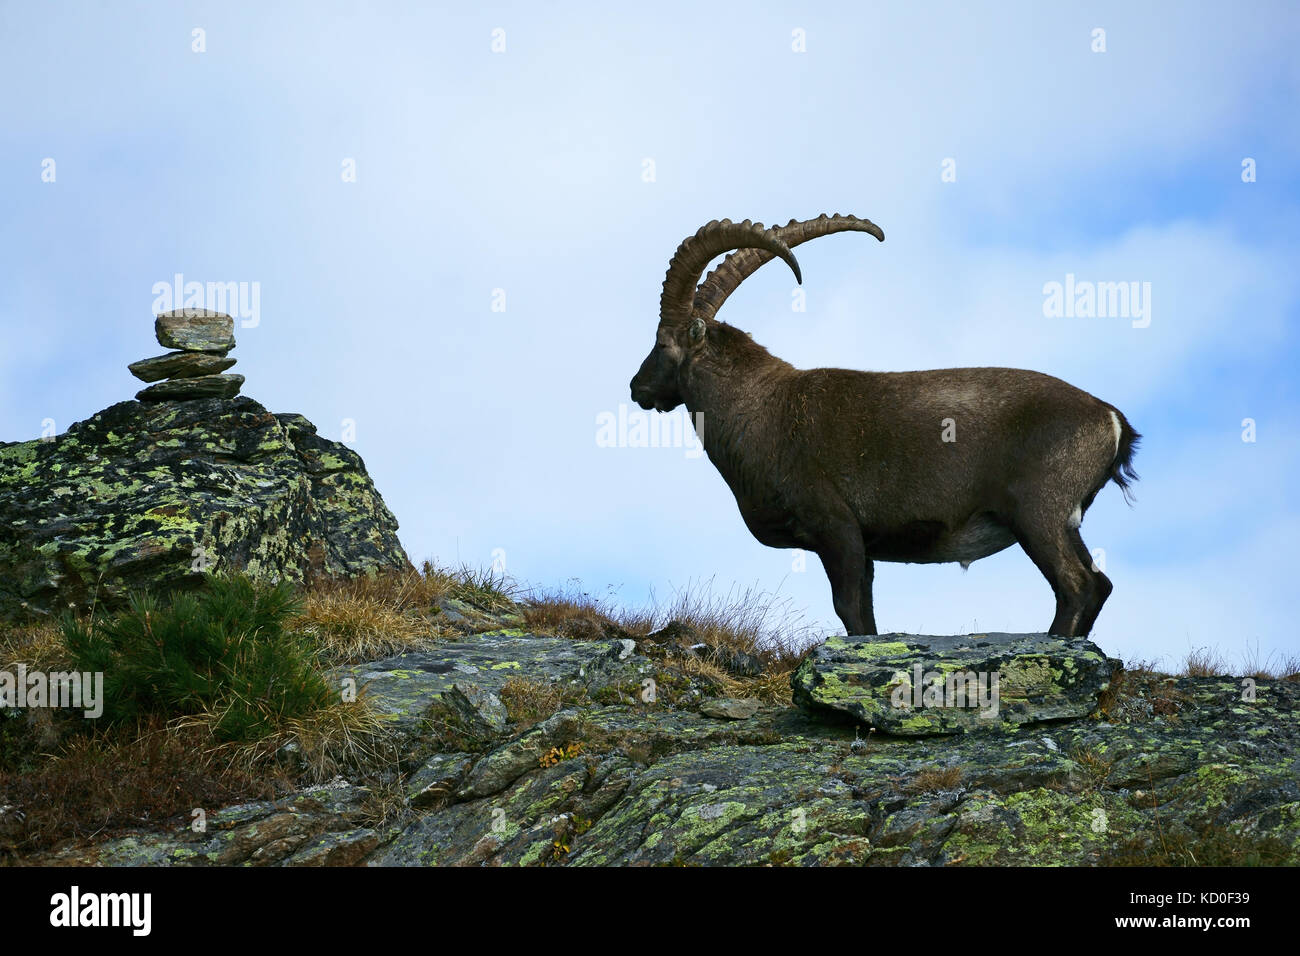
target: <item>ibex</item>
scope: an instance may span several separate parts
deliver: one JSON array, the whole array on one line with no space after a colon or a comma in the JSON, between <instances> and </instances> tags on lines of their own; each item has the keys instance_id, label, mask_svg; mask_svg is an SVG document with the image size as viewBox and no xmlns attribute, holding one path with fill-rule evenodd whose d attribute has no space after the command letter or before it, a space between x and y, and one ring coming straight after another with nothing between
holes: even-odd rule
<instances>
[{"instance_id":1,"label":"ibex","mask_svg":"<svg viewBox=\"0 0 1300 956\"><path fill-rule=\"evenodd\" d=\"M770 229L753 222L712 221L678 246L664 279L655 345L630 383L632 398L645 410L669 411L685 403L708 455L735 495L744 522L759 542L770 547L804 549L819 555L831 584L834 608L849 635L877 634L872 595L874 561L970 564L1018 542L1049 582L1057 599L1050 634L1086 637L1113 585L1097 568L1078 531L1084 514L1106 481L1114 480L1128 500L1134 450L1140 438L1118 409L1056 378L1032 371L1003 368L970 368L907 372L867 372L830 368L799 370L771 354L746 333L713 317L729 295L765 262L778 255L803 281L791 246L842 230L864 232L884 241L879 226L850 215L823 216ZM704 268L716 255L737 249L697 287Z\"/></svg>"}]
</instances>

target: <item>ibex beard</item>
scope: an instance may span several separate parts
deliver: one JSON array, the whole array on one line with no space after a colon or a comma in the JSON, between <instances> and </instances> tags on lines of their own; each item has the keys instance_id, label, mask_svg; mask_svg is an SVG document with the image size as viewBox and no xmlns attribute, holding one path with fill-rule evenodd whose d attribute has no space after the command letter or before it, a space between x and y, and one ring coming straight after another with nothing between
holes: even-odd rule
<instances>
[{"instance_id":1,"label":"ibex beard","mask_svg":"<svg viewBox=\"0 0 1300 956\"><path fill-rule=\"evenodd\" d=\"M677 247L664 281L655 344L630 384L632 397L642 408L668 412L683 404L707 426L700 435L705 451L733 492L745 524L761 544L778 548L801 548L819 555L828 576L836 613L850 635L876 635L872 590L875 561L968 564L1019 543L1053 588L1057 607L1048 633L1063 636L1087 636L1113 586L1096 565L1079 532L1084 513L1107 481L1114 481L1128 499L1133 455L1140 437L1117 408L1055 377L1032 371L1003 368L969 368L906 372L868 372L831 368L798 370L714 315L743 280L775 256L785 260L801 283L800 269L790 248L811 239L843 231L864 232L884 241L880 227L852 215L822 216L769 229L752 222L712 221ZM714 256L735 250L701 282L704 269Z\"/></svg>"}]
</instances>

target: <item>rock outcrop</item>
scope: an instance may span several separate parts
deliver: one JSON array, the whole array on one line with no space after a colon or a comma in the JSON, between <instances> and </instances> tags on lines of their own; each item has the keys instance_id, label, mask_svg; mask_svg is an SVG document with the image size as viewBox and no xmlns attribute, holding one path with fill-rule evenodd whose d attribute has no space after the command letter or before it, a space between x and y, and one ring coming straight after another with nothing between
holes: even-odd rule
<instances>
[{"instance_id":1,"label":"rock outcrop","mask_svg":"<svg viewBox=\"0 0 1300 956\"><path fill-rule=\"evenodd\" d=\"M109 407L53 438L0 445L0 618L120 603L129 588L168 588L196 582L206 571L244 569L251 574L302 580L312 574L349 575L411 566L396 534L398 525L369 478L361 458L347 446L321 438L309 420L298 414L274 414L248 397L152 402L127 401ZM207 376L163 383L177 385L221 376Z\"/></svg>"}]
</instances>

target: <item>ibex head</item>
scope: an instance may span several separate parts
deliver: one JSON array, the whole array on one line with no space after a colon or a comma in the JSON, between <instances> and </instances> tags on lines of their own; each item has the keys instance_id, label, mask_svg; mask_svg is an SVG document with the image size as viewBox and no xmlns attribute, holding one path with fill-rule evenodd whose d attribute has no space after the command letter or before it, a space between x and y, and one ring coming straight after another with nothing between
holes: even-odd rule
<instances>
[{"instance_id":1,"label":"ibex head","mask_svg":"<svg viewBox=\"0 0 1300 956\"><path fill-rule=\"evenodd\" d=\"M630 384L632 397L643 409L672 410L683 403L692 365L708 346L717 311L742 281L770 259L780 256L791 268L798 282L802 280L799 266L789 247L819 236L842 231L867 231L883 241L883 233L873 223L856 217L824 214L817 219L805 221L791 220L787 226L770 228L747 220L737 225L729 220L712 221L681 243L670 262L661 294L660 319L654 346ZM704 268L716 255L738 249L721 263L700 283Z\"/></svg>"}]
</instances>

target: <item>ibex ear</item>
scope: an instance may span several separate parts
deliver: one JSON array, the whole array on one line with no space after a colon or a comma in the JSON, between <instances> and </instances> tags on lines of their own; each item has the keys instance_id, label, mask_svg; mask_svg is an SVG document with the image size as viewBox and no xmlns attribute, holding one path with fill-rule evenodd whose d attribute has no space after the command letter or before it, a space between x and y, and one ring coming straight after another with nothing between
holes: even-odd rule
<instances>
[{"instance_id":1,"label":"ibex ear","mask_svg":"<svg viewBox=\"0 0 1300 956\"><path fill-rule=\"evenodd\" d=\"M701 317L696 317L691 320L688 332L689 340L693 343L698 343L704 339L706 328L705 322Z\"/></svg>"}]
</instances>

